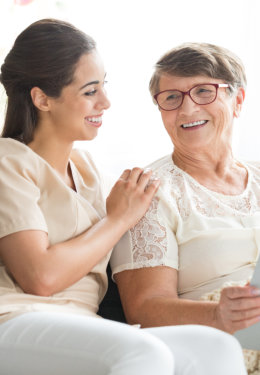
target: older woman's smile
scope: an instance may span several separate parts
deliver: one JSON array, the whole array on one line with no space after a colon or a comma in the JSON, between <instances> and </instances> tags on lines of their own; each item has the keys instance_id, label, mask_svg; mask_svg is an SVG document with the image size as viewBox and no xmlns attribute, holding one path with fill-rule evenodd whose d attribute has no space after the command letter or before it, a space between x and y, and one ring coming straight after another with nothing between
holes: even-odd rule
<instances>
[{"instance_id":1,"label":"older woman's smile","mask_svg":"<svg viewBox=\"0 0 260 375\"><path fill-rule=\"evenodd\" d=\"M208 121L209 120L199 120L201 121L197 121L186 123L181 125L182 128L187 129L195 128L197 129L205 125Z\"/></svg>"}]
</instances>

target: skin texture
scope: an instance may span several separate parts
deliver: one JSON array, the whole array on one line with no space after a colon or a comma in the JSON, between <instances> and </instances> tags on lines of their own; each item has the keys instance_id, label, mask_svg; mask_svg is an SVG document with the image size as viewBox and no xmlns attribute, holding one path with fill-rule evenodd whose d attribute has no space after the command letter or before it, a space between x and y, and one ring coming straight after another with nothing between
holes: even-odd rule
<instances>
[{"instance_id":1,"label":"skin texture","mask_svg":"<svg viewBox=\"0 0 260 375\"><path fill-rule=\"evenodd\" d=\"M186 95L181 107L173 111L161 111L162 120L174 146L173 159L175 164L193 177L201 184L210 189L226 195L237 195L242 193L246 187L248 178L246 169L233 158L231 145L232 137L233 119L239 116L245 95L244 89L240 88L230 96L228 89L220 88L216 100L212 103L203 106L195 103ZM187 324L202 324L218 328L231 333L260 321L260 291L249 285L242 287L229 287L224 289L219 303L179 299L177 294L178 276L178 270L163 266L124 271L115 275L125 313L129 323L141 323L142 327ZM174 89L186 91L197 84L206 83L225 83L224 81L203 76L183 77L164 75L160 78L159 91ZM184 129L181 125L206 120L205 124L188 129Z\"/></svg>"},{"instance_id":2,"label":"skin texture","mask_svg":"<svg viewBox=\"0 0 260 375\"><path fill-rule=\"evenodd\" d=\"M152 171L145 173L141 168L134 168L130 170L125 170L113 188L107 200L107 216L88 230L80 235L67 241L50 246L47 233L36 230L30 230L17 232L0 239L0 255L8 271L25 292L45 296L49 296L68 287L86 275L111 249L124 233L128 229L135 225L147 210L160 182L156 181L147 187ZM31 95L34 105L38 108L39 119L33 140L28 146L51 165L70 188L75 189L69 165L69 158L74 140L93 140L97 135L98 129L102 124L102 116L105 110L110 106L104 87L104 81L105 73L103 64L97 52L92 52L81 57L75 69L73 82L69 85L64 87L59 98L48 97L40 88L34 87L31 91ZM93 117L98 117L98 123L93 121Z\"/></svg>"}]
</instances>

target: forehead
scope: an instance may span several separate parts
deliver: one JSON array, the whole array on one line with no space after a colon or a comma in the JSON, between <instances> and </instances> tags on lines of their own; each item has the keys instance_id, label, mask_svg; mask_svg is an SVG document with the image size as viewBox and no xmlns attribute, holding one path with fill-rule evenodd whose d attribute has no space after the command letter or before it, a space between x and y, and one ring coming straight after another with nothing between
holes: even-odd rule
<instances>
[{"instance_id":1,"label":"forehead","mask_svg":"<svg viewBox=\"0 0 260 375\"><path fill-rule=\"evenodd\" d=\"M102 60L100 56L97 51L93 51L93 52L86 54L82 55L79 60L75 68L73 84L76 85L80 85L84 84L88 82L104 79L104 73L105 75L104 66Z\"/></svg>"},{"instance_id":2,"label":"forehead","mask_svg":"<svg viewBox=\"0 0 260 375\"><path fill-rule=\"evenodd\" d=\"M169 90L171 89L175 89L183 91L186 91L198 84L213 83L223 83L224 81L222 80L209 77L205 76L201 76L183 77L165 74L161 76L159 83L159 91Z\"/></svg>"}]
</instances>

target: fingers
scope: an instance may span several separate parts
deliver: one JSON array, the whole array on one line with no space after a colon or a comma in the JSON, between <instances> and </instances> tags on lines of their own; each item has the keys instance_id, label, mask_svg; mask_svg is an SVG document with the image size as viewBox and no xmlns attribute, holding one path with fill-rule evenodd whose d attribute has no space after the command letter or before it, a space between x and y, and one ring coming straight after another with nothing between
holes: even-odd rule
<instances>
[{"instance_id":1,"label":"fingers","mask_svg":"<svg viewBox=\"0 0 260 375\"><path fill-rule=\"evenodd\" d=\"M134 184L136 184L138 181L140 177L144 172L144 170L140 168L136 167L132 169L133 170L129 169L125 170L120 177L120 179L127 181L130 181Z\"/></svg>"},{"instance_id":2,"label":"fingers","mask_svg":"<svg viewBox=\"0 0 260 375\"><path fill-rule=\"evenodd\" d=\"M152 172L153 171L149 170L144 171L143 169L136 167L134 168L133 168L129 176L129 181L133 182L132 183L140 185L141 188L143 181L147 181L146 184L148 181L150 176L151 176ZM145 187L146 183L144 186Z\"/></svg>"},{"instance_id":3,"label":"fingers","mask_svg":"<svg viewBox=\"0 0 260 375\"><path fill-rule=\"evenodd\" d=\"M128 169L124 171L120 177L120 179L128 182L132 187L137 185L141 191L145 191L147 195L154 194L157 190L159 186L160 182L158 178L152 177L152 170L148 168L144 170L140 168L136 167L131 170Z\"/></svg>"},{"instance_id":4,"label":"fingers","mask_svg":"<svg viewBox=\"0 0 260 375\"><path fill-rule=\"evenodd\" d=\"M149 167L148 169L142 170L142 172L139 176L138 181L137 183L141 190L145 190L145 189L147 186L152 175L152 171Z\"/></svg>"},{"instance_id":5,"label":"fingers","mask_svg":"<svg viewBox=\"0 0 260 375\"><path fill-rule=\"evenodd\" d=\"M251 309L234 311L232 313L232 320L234 321L249 320L255 318L260 318L260 307L256 307Z\"/></svg>"},{"instance_id":6,"label":"fingers","mask_svg":"<svg viewBox=\"0 0 260 375\"><path fill-rule=\"evenodd\" d=\"M227 287L223 289L222 294L226 297L230 299L245 298L260 296L260 290L257 288L250 286L251 285L247 285L245 286L235 286Z\"/></svg>"},{"instance_id":7,"label":"fingers","mask_svg":"<svg viewBox=\"0 0 260 375\"><path fill-rule=\"evenodd\" d=\"M152 170L144 170L140 168L134 168L131 170L125 170L115 184L112 189L106 201L107 215L115 221L120 219L120 226L123 221L125 227L125 231L134 226L143 216L148 209L153 197L159 186L159 180L155 179L150 179L152 175Z\"/></svg>"},{"instance_id":8,"label":"fingers","mask_svg":"<svg viewBox=\"0 0 260 375\"><path fill-rule=\"evenodd\" d=\"M252 297L250 298L244 298L233 300L230 303L230 310L233 311L241 311L248 310L260 307L260 298L258 297Z\"/></svg>"},{"instance_id":9,"label":"fingers","mask_svg":"<svg viewBox=\"0 0 260 375\"><path fill-rule=\"evenodd\" d=\"M141 190L145 192L146 195L152 195L156 192L158 188L160 183L159 179L153 176L152 174L152 170L148 169L147 169L143 171L143 172L140 176L138 181L138 185Z\"/></svg>"},{"instance_id":10,"label":"fingers","mask_svg":"<svg viewBox=\"0 0 260 375\"><path fill-rule=\"evenodd\" d=\"M120 177L120 179L127 180L128 179L131 172L131 170L129 169L125 169L127 170L124 170Z\"/></svg>"},{"instance_id":11,"label":"fingers","mask_svg":"<svg viewBox=\"0 0 260 375\"><path fill-rule=\"evenodd\" d=\"M156 192L158 189L160 185L160 180L156 178L152 179L150 179L147 186L146 187L145 191L147 195L151 195L153 196Z\"/></svg>"},{"instance_id":12,"label":"fingers","mask_svg":"<svg viewBox=\"0 0 260 375\"><path fill-rule=\"evenodd\" d=\"M248 285L242 287L240 286L235 286L224 288L222 291L220 301L216 311L217 311L217 316L221 325L225 328L226 331L231 333L249 326L255 323L260 321L260 302L259 289L253 287Z\"/></svg>"},{"instance_id":13,"label":"fingers","mask_svg":"<svg viewBox=\"0 0 260 375\"><path fill-rule=\"evenodd\" d=\"M232 324L232 328L233 328L232 332L234 332L248 327L253 325L254 324L259 323L260 318L259 317L255 317L250 319L239 321L234 321Z\"/></svg>"},{"instance_id":14,"label":"fingers","mask_svg":"<svg viewBox=\"0 0 260 375\"><path fill-rule=\"evenodd\" d=\"M227 306L229 306L230 311L234 312L235 311L241 311L248 310L256 308L260 308L260 304L259 289L255 288L253 288L250 286L245 286L243 287L228 287L223 289L222 294L223 300Z\"/></svg>"}]
</instances>

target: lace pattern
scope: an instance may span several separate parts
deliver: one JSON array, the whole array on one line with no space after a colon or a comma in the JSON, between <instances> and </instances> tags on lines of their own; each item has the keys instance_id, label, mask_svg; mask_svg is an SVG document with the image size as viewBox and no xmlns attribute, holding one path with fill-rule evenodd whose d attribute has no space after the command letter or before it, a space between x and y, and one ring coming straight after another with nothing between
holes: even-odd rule
<instances>
[{"instance_id":1,"label":"lace pattern","mask_svg":"<svg viewBox=\"0 0 260 375\"><path fill-rule=\"evenodd\" d=\"M166 237L166 230L164 226L160 225L157 214L158 198L155 198L152 202L148 211L141 221L133 228L130 231L132 240L133 248L133 259L135 263L139 263L145 266L147 264L152 265L154 260L158 265L158 259L163 259L165 255L167 250Z\"/></svg>"},{"instance_id":2,"label":"lace pattern","mask_svg":"<svg viewBox=\"0 0 260 375\"><path fill-rule=\"evenodd\" d=\"M227 217L244 217L260 211L260 166L247 166L249 178L247 188L242 194L235 196L227 196L207 189L186 173L173 164L170 156L155 171L156 176L160 178L161 184L159 198L155 198L146 214L136 226L130 230L132 245L133 260L136 266L141 267L146 267L154 265L165 265L165 260L167 253L167 233L166 228L162 221L161 214L157 212L160 199L163 199L167 206L180 221L187 221L192 213L196 212L206 218Z\"/></svg>"},{"instance_id":3,"label":"lace pattern","mask_svg":"<svg viewBox=\"0 0 260 375\"><path fill-rule=\"evenodd\" d=\"M249 167L248 170L249 177L247 189L242 194L233 196L228 196L207 189L186 173L169 161L169 162L162 167L158 174L159 178L167 185L165 192L171 200L176 200L178 209L181 217L184 220L188 218L190 214L194 210L207 217L214 217L231 215L234 216L243 216L254 213L260 210L260 190L258 187L259 195L256 196L253 185L260 186L260 168L255 170L258 170L258 175L253 174Z\"/></svg>"}]
</instances>

